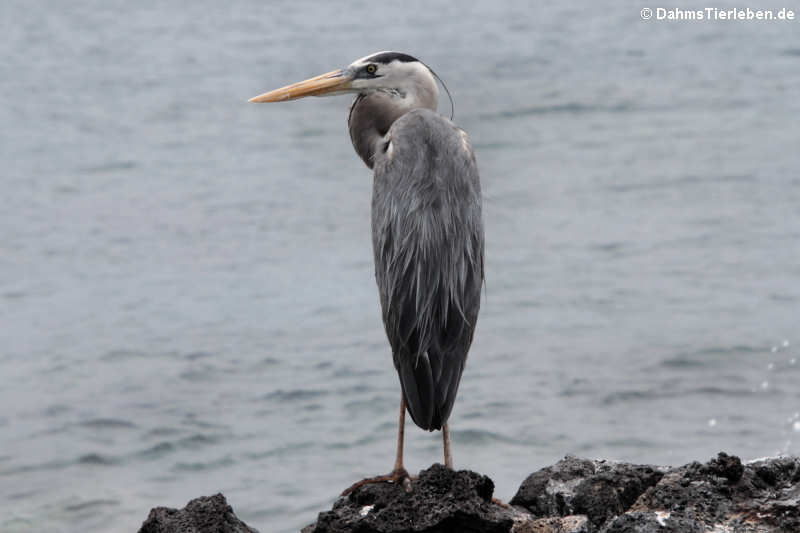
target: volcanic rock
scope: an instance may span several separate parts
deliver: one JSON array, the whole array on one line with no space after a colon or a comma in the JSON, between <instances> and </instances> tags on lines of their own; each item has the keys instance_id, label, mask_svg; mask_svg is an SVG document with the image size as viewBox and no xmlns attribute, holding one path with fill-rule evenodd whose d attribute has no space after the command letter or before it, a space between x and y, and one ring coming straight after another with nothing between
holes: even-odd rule
<instances>
[{"instance_id":1,"label":"volcanic rock","mask_svg":"<svg viewBox=\"0 0 800 533\"><path fill-rule=\"evenodd\" d=\"M568 457L527 477L508 505L493 499L494 484L488 477L468 470L453 471L437 464L421 472L407 488L400 484L386 482L363 485L348 495L337 499L331 510L320 513L316 522L303 529L302 533L800 533L800 457L767 458L743 464L738 457L722 453L705 463L693 462L677 468ZM252 533L256 531L239 520L221 494L190 501L183 510L153 508L139 533Z\"/></svg>"},{"instance_id":2,"label":"volcanic rock","mask_svg":"<svg viewBox=\"0 0 800 533\"><path fill-rule=\"evenodd\" d=\"M258 531L248 526L237 518L223 494L218 494L208 497L201 497L191 500L184 508L179 510L171 508L161 507L153 508L138 533L258 533Z\"/></svg>"}]
</instances>

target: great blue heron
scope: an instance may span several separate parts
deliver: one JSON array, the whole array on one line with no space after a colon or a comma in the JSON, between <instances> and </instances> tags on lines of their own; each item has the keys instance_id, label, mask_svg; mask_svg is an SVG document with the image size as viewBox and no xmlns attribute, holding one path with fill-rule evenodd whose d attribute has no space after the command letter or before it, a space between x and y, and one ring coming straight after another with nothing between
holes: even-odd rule
<instances>
[{"instance_id":1,"label":"great blue heron","mask_svg":"<svg viewBox=\"0 0 800 533\"><path fill-rule=\"evenodd\" d=\"M398 52L379 52L357 60L347 67L253 97L250 102L278 102L313 96L356 93L347 121L354 149L374 174L371 221L375 271L384 325L402 388L396 460L392 473L363 481L405 480L409 477L403 465L405 409L422 430L442 430L445 466L452 468L448 422L478 318L483 272L484 237L479 176L472 147L465 132L436 112L439 93L433 71L418 59Z\"/></svg>"}]
</instances>

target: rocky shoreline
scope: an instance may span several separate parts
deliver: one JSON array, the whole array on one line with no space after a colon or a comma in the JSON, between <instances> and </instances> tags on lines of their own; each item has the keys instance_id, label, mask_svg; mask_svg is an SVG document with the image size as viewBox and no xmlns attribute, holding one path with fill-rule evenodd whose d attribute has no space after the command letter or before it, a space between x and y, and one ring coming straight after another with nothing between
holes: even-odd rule
<instances>
[{"instance_id":1,"label":"rocky shoreline","mask_svg":"<svg viewBox=\"0 0 800 533\"><path fill-rule=\"evenodd\" d=\"M494 483L488 477L471 471L451 471L438 464L422 471L407 492L401 485L389 483L366 485L335 502L331 510L320 513L315 523L303 528L302 533L678 533L800 533L800 457L767 458L743 464L737 457L721 453L706 463L693 462L679 467L663 467L567 457L528 476L508 504L493 500ZM138 533L253 533L257 531L238 520L222 494L191 500L183 510L160 507L152 510Z\"/></svg>"}]
</instances>

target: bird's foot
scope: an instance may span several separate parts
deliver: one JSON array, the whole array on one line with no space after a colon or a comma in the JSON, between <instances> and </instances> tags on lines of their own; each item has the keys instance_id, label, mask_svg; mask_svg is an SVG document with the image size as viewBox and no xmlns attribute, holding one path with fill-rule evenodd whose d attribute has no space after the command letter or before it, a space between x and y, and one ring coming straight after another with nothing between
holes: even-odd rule
<instances>
[{"instance_id":1,"label":"bird's foot","mask_svg":"<svg viewBox=\"0 0 800 533\"><path fill-rule=\"evenodd\" d=\"M405 469L401 467L394 470L390 474L363 479L355 483L342 492L341 496L346 496L362 486L369 484L386 482L397 483L401 483L406 492L410 492L412 478Z\"/></svg>"},{"instance_id":2,"label":"bird's foot","mask_svg":"<svg viewBox=\"0 0 800 533\"><path fill-rule=\"evenodd\" d=\"M492 497L492 503L493 503L507 509L511 509L511 506L498 498Z\"/></svg>"}]
</instances>

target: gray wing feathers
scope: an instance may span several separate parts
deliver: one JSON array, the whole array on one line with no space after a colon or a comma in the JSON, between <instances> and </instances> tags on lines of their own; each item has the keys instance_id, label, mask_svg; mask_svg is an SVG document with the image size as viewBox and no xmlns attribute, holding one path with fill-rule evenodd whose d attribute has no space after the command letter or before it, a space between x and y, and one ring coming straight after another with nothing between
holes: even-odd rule
<instances>
[{"instance_id":1,"label":"gray wing feathers","mask_svg":"<svg viewBox=\"0 0 800 533\"><path fill-rule=\"evenodd\" d=\"M375 178L372 209L373 249L384 324L409 411L416 424L425 429L439 429L447 420L453 405L477 320L483 276L483 234L480 187L476 163L465 134L446 119L429 110L415 110L398 119L390 129L391 146L387 145L375 157Z\"/></svg>"}]
</instances>

